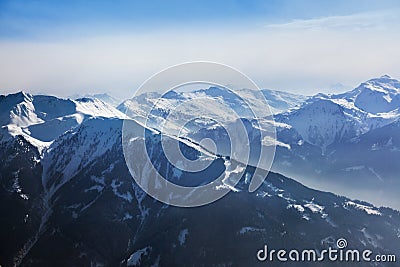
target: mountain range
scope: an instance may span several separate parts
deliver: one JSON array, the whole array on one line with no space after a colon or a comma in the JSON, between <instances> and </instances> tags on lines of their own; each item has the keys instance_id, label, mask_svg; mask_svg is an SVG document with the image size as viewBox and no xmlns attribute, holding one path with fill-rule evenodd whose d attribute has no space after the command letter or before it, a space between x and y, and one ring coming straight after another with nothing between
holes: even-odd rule
<instances>
[{"instance_id":1,"label":"mountain range","mask_svg":"<svg viewBox=\"0 0 400 267\"><path fill-rule=\"evenodd\" d=\"M218 266L250 266L267 264L256 260L256 252L267 244L270 248L313 249L319 252L328 247L335 247L338 238L345 238L352 249L371 249L376 254L397 254L400 243L400 213L391 208L377 207L367 202L353 199L360 192L371 192L379 197L380 190L392 208L398 208L394 194L398 191L399 127L398 114L399 82L387 76L365 82L348 93L337 95L300 96L276 91L263 90L274 115L277 137L277 150L272 172L255 192L249 193L247 189L255 167L237 162L221 153L211 156L196 145L205 137L213 139L219 144L226 141L222 128L212 122L203 120L194 121L184 136L169 136L165 142L178 141L183 154L212 163L210 167L196 175L176 171L164 154L159 131L152 130L167 118L173 106L200 95L216 98L227 108L239 111L246 120L246 111L241 101L230 92L216 87L190 92L171 92L161 97L156 94L141 95L123 102L116 108L96 98L65 99L42 95L37 96L22 92L0 97L0 154L0 203L0 265L5 266L159 266L183 265ZM155 200L146 194L132 178L124 158L122 128L127 120L147 135L128 139L130 147L142 147L145 143L153 165L171 181L177 184L185 184L209 182L222 173L227 176L218 186L230 186L232 191L222 199L203 207L191 208L173 207ZM137 153L132 155L133 168L141 179L148 179L149 171L142 165L144 154ZM256 123L271 123L271 118L262 118L257 122L247 120L249 136L257 136ZM245 169L245 173L233 187L229 181L236 178L228 166L237 166ZM322 186L352 198L308 188L297 181ZM147 127L143 124L143 110L155 104ZM194 105L180 111L176 116L187 117L198 107ZM251 104L258 105L250 90L243 89ZM292 266L314 266L305 262L293 262ZM138 115L129 118L124 114L128 110ZM234 123L229 116L222 116L226 123ZM331 266L344 266L340 261ZM383 199L357 198L378 201ZM388 263L381 266L396 266Z\"/></svg>"},{"instance_id":2,"label":"mountain range","mask_svg":"<svg viewBox=\"0 0 400 267\"><path fill-rule=\"evenodd\" d=\"M400 132L397 125L400 117L399 109L400 81L386 75L366 81L353 90L340 94L319 94L312 96L304 96L269 90L262 90L274 117L274 123L269 117L251 121L253 130L249 129L249 136L256 136L259 129L266 128L273 123L276 128L277 137L275 158L272 170L294 178L312 187L370 201L376 204L400 208L400 201L397 195L400 184L398 174L400 170L397 163L400 158L398 138ZM232 114L236 113L245 118L252 118L252 113L246 106L263 107L262 102L255 97L251 90L241 89L240 94L246 96L247 104L233 92L223 88L211 87L211 88L189 92L179 92L171 91L163 96L152 93L137 96L120 104L117 109L125 113L128 109L134 119L147 123L150 127L169 132L176 132L179 125L170 122L165 124L167 116L178 117L189 121L195 113L204 117L193 121L180 130L181 135L198 143L205 138L210 138L218 144L222 154L229 154L229 139L223 126L206 118L210 110L221 118L221 122L227 125L234 123L236 117ZM207 98L222 104L209 107L204 103L211 102ZM191 101L200 97L207 99L196 104ZM144 112L151 110L149 116Z\"/></svg>"},{"instance_id":3,"label":"mountain range","mask_svg":"<svg viewBox=\"0 0 400 267\"><path fill-rule=\"evenodd\" d=\"M311 185L319 184L318 188L342 193L350 196L368 200L380 205L384 205L399 208L400 204L397 194L400 187L398 176L400 170L396 162L400 159L399 146L399 112L400 82L387 76L383 76L363 83L353 90L346 93L335 95L327 95L319 94L307 100L300 109L276 115L275 120L289 126L278 128L278 139L291 147L278 147L276 170L305 182L299 177L308 177Z\"/></svg>"}]
</instances>

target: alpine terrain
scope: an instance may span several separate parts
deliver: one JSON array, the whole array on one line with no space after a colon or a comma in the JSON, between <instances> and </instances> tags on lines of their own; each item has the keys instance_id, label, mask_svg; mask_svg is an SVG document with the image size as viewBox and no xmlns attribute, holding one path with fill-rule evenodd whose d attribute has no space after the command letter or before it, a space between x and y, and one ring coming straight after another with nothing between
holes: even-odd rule
<instances>
[{"instance_id":1,"label":"alpine terrain","mask_svg":"<svg viewBox=\"0 0 400 267\"><path fill-rule=\"evenodd\" d=\"M327 247L337 248L336 240L346 238L350 249L371 250L375 254L398 256L400 241L400 213L390 208L376 207L369 203L326 192L311 189L278 173L270 172L261 187L251 194L247 190L255 169L220 154L213 154L186 138L169 136L165 142L179 141L182 153L192 160L201 159L210 163L209 167L195 174L179 170L164 155L160 131L147 128L99 99L85 98L73 100L21 92L0 97L1 128L0 201L1 222L0 233L0 265L5 266L161 266L181 265L222 266L251 266L268 264L258 260L256 253L265 246L276 249L315 249L317 257ZM275 115L278 120L278 163L284 155L281 149L288 154L308 151L320 156L321 160L339 153L345 154L345 144L354 145L353 153L370 146L382 156L388 151L396 152L398 122L392 118L370 120L367 128L359 128L349 120L350 116L360 124L367 123L356 119L371 114L359 108L357 115L344 110L357 102L357 88L345 104L340 96L317 96L308 99L301 105L288 103L289 111ZM131 166L135 176L145 180L153 173L141 164L148 156L156 170L173 183L190 186L213 182L221 173L226 177L214 186L214 190L228 189L232 192L216 202L198 208L178 208L161 203L146 194L136 183L128 169L123 152L123 142L134 149L146 145L147 153L133 153ZM312 114L312 109L323 110L336 122L343 118L343 124L334 138L323 140L318 138L318 134L302 128L298 118L302 114ZM123 122L147 134L141 136L122 137ZM292 262L293 266L314 266L313 262ZM357 263L332 262L335 266L352 265ZM239 168L245 171L243 177L234 177ZM257 136L250 120L248 132ZM392 136L390 140L377 142L383 136ZM375 262L363 262L364 266L376 266ZM314 129L331 133L321 126ZM321 124L322 119L315 118L315 124ZM334 154L329 150L333 144L336 148ZM170 101L180 101L178 94ZM380 266L396 266L389 262ZM235 99L226 105L235 105ZM376 117L385 117L378 111ZM262 123L271 123L267 117ZM125 101L120 107L128 105ZM324 116L320 111L315 113Z\"/></svg>"}]
</instances>

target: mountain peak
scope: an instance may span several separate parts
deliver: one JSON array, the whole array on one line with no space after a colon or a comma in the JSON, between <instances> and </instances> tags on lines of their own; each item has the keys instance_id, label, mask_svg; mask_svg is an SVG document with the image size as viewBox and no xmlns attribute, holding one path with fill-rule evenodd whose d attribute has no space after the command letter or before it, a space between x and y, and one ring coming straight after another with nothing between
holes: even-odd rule
<instances>
[{"instance_id":1,"label":"mountain peak","mask_svg":"<svg viewBox=\"0 0 400 267\"><path fill-rule=\"evenodd\" d=\"M92 103L96 102L96 99L88 97L81 97L83 98L79 98L75 99L75 101L85 103L90 103L88 102Z\"/></svg>"},{"instance_id":2,"label":"mountain peak","mask_svg":"<svg viewBox=\"0 0 400 267\"><path fill-rule=\"evenodd\" d=\"M386 85L398 87L399 81L386 74L384 75L383 75L378 78L373 78L363 83L364 84L375 84Z\"/></svg>"},{"instance_id":3,"label":"mountain peak","mask_svg":"<svg viewBox=\"0 0 400 267\"><path fill-rule=\"evenodd\" d=\"M97 99L102 101L114 107L118 106L121 102L121 99L117 98L113 96L108 93L97 93L95 94L86 94L82 96L78 95L74 95L73 98L74 99L78 100L78 99L82 100L83 99L89 99L87 98L93 99Z\"/></svg>"},{"instance_id":4,"label":"mountain peak","mask_svg":"<svg viewBox=\"0 0 400 267\"><path fill-rule=\"evenodd\" d=\"M30 105L33 100L33 96L23 91L21 91L16 93L5 95L0 95L0 99L1 107L2 111L7 110L11 111L11 110L15 109L17 105L22 104ZM6 116L2 118L8 117L8 115L7 114ZM5 114L0 114L3 115Z\"/></svg>"},{"instance_id":5,"label":"mountain peak","mask_svg":"<svg viewBox=\"0 0 400 267\"><path fill-rule=\"evenodd\" d=\"M25 100L32 101L32 95L23 91L19 91L19 92L11 94L5 95L2 96L5 98L6 98L18 100L18 102L21 102Z\"/></svg>"},{"instance_id":6,"label":"mountain peak","mask_svg":"<svg viewBox=\"0 0 400 267\"><path fill-rule=\"evenodd\" d=\"M21 96L25 98L32 98L32 95L22 90L23 91L21 91L15 94Z\"/></svg>"},{"instance_id":7,"label":"mountain peak","mask_svg":"<svg viewBox=\"0 0 400 267\"><path fill-rule=\"evenodd\" d=\"M384 75L383 75L379 78L382 79L392 79L392 77L386 74Z\"/></svg>"},{"instance_id":8,"label":"mountain peak","mask_svg":"<svg viewBox=\"0 0 400 267\"><path fill-rule=\"evenodd\" d=\"M398 108L400 101L400 82L396 79L392 78L388 75L383 75L382 77L376 78L371 79L362 83L356 88L352 91L337 95L334 95L333 98L338 99L344 99L353 103L358 108L366 112L374 114L390 112Z\"/></svg>"}]
</instances>

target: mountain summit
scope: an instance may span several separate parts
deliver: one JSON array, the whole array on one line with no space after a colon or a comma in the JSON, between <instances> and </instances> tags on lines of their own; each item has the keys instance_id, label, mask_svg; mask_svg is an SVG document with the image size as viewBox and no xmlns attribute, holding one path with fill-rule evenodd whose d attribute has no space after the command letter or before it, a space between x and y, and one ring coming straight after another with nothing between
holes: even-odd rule
<instances>
[{"instance_id":1,"label":"mountain summit","mask_svg":"<svg viewBox=\"0 0 400 267\"><path fill-rule=\"evenodd\" d=\"M47 146L46 142L50 142L56 139L58 136L76 126L86 119L92 117L113 117L124 118L125 115L111 106L96 98L82 98L75 100L58 98L54 96L42 95L33 95L23 92L0 96L0 125L2 129L0 133L0 138L6 138L19 135L23 136L36 146L41 147Z\"/></svg>"},{"instance_id":2,"label":"mountain summit","mask_svg":"<svg viewBox=\"0 0 400 267\"><path fill-rule=\"evenodd\" d=\"M356 88L350 92L334 96L332 97L338 99L343 98L350 102L354 103L354 105L364 111L372 114L385 113L393 111L400 107L400 82L397 80L387 75L385 75L378 78L371 79L361 84Z\"/></svg>"}]
</instances>

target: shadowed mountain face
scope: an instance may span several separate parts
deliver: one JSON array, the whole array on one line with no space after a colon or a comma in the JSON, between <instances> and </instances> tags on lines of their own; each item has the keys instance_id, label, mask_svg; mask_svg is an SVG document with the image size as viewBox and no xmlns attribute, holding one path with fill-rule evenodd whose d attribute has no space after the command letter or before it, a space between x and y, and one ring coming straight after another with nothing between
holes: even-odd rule
<instances>
[{"instance_id":1,"label":"shadowed mountain face","mask_svg":"<svg viewBox=\"0 0 400 267\"><path fill-rule=\"evenodd\" d=\"M272 249L323 249L335 246L337 238L346 238L351 249L370 249L376 254L397 254L400 243L400 214L396 211L384 208L377 208L367 203L308 188L293 180L271 172L261 187L254 193L247 193L247 187L254 169L247 167L245 174L232 192L214 203L196 208L178 208L163 204L146 195L130 175L123 156L121 137L122 118L91 117L59 136L48 148L40 150L29 141L27 136L19 135L4 139L1 143L0 188L1 217L0 234L0 265L7 266L18 264L25 266L182 266L243 266L266 265L257 261L256 254L265 245ZM177 173L168 163L161 148L159 134L149 131L147 143L150 158L154 165L171 181L178 184L190 183L193 177ZM210 169L197 179L211 180L226 170L227 163L235 164L225 157L205 158L213 162ZM184 154L195 159L204 155L189 144L182 143L180 147ZM138 138L131 141L133 146L140 145L145 140ZM142 155L133 155L140 165ZM308 266L303 261L292 266ZM137 174L145 179L146 171ZM336 267L345 265L337 262Z\"/></svg>"}]
</instances>

